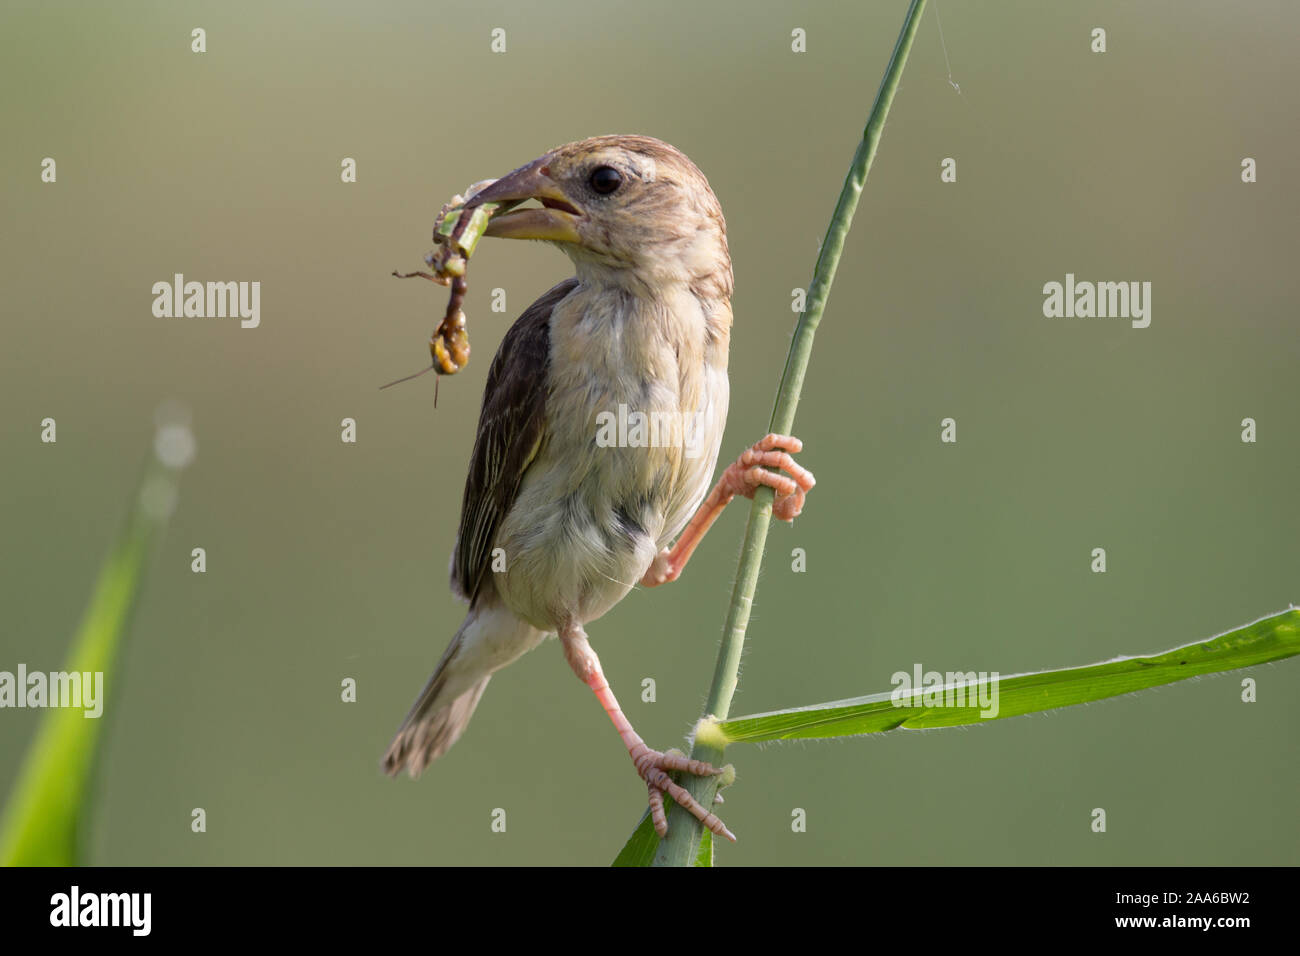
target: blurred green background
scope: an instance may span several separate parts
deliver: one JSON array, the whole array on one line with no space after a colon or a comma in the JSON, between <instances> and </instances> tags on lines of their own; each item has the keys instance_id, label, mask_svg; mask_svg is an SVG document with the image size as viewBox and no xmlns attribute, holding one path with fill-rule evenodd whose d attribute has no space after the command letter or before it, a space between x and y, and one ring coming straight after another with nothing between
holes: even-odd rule
<instances>
[{"instance_id":1,"label":"blurred green background","mask_svg":"<svg viewBox=\"0 0 1300 956\"><path fill-rule=\"evenodd\" d=\"M5 4L0 16L4 273L0 669L57 669L131 493L161 399L188 403L200 443L115 680L91 862L126 864L608 864L640 816L645 794L602 711L549 643L497 676L462 742L417 782L382 777L379 756L463 615L445 578L484 375L507 323L570 268L561 253L540 244L485 243L467 306L476 359L433 400L431 378L380 393L378 385L420 367L446 292L388 274L419 266L439 204L472 181L501 174L562 142L614 131L654 134L684 149L708 175L727 215L737 278L726 459L764 432L793 324L791 289L807 285L821 237L906 8L898 3ZM1298 6L1287 3L940 3L955 92L931 8L920 31L819 334L796 426L819 486L796 525L774 527L749 634L736 715L884 690L896 669L1025 671L1169 649L1282 609L1297 598L1297 302ZM1259 702L1241 704L1241 673L975 729L730 751L740 773L724 815L742 842L719 851L719 864L1294 864L1297 860L1296 662L1256 669ZM635 594L589 629L606 671L640 733L658 747L678 746L704 701L746 516L729 508L677 585ZM1153 324L1043 318L1041 287L1065 277L1153 282ZM152 316L152 283L186 278L262 282L261 325ZM6 792L40 714L0 711L0 788ZM939 444L939 421L957 419L959 444ZM1107 28L1109 53L1089 52L1092 27ZM1259 183L1240 183L1243 156L1258 159ZM43 417L58 419L58 444L38 441ZM1091 548L1107 548L1109 572L1089 572ZM939 162L957 158L958 183L940 184ZM339 441L341 418L358 420L358 444ZM358 183L340 183L341 158L358 160ZM207 574L190 572L191 548L207 548ZM1259 421L1258 444L1238 439L1245 416ZM44 156L58 160L57 184L39 182ZM490 312L492 288L507 290L509 314ZM190 53L191 28L207 29L207 53ZM1108 833L1089 831L1092 808L1107 809ZM507 53L489 51L491 28L506 29ZM340 681L356 678L358 702L340 702ZM793 547L807 549L807 573L790 572ZM190 832L193 807L207 810L207 833ZM640 701L642 678L657 680L657 703ZM790 52L793 28L807 30L807 53ZM807 810L807 833L790 832L795 807ZM507 833L490 831L496 807L507 810Z\"/></svg>"}]
</instances>

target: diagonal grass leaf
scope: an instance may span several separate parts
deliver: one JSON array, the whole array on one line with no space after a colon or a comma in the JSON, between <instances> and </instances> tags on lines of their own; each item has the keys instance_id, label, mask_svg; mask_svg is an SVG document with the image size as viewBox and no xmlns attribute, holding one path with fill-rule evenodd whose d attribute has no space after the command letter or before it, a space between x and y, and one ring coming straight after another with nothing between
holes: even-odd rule
<instances>
[{"instance_id":1,"label":"diagonal grass leaf","mask_svg":"<svg viewBox=\"0 0 1300 956\"><path fill-rule=\"evenodd\" d=\"M647 810L625 845L613 862L613 867L647 867L651 865L659 845L659 838L654 829L653 823ZM700 867L711 867L713 863L713 833L704 828L698 852L692 865ZM671 798L665 796L665 807L672 803Z\"/></svg>"},{"instance_id":2,"label":"diagonal grass leaf","mask_svg":"<svg viewBox=\"0 0 1300 956\"><path fill-rule=\"evenodd\" d=\"M989 681L979 681L964 688L966 706L895 706L894 691L780 711L743 716L715 723L709 730L723 736L727 743L832 738L877 733L897 729L932 729L961 726L1101 700L1191 678L1276 661L1300 654L1300 609L1292 608L1207 640L1151 656L1122 658L1088 666L1046 671L1000 678L997 682L997 712L994 718L982 718L977 693L990 691ZM921 691L913 691L905 697L922 705ZM958 699L954 684L945 687L954 692L948 700Z\"/></svg>"}]
</instances>

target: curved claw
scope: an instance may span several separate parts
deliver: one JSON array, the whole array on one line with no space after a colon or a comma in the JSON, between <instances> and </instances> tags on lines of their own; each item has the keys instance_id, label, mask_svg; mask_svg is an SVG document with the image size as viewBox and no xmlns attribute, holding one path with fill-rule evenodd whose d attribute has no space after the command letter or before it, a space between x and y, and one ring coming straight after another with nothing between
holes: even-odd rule
<instances>
[{"instance_id":1,"label":"curved claw","mask_svg":"<svg viewBox=\"0 0 1300 956\"><path fill-rule=\"evenodd\" d=\"M633 758L640 777L647 783L651 816L657 834L662 838L666 836L668 828L662 797L665 793L714 833L735 843L736 837L717 816L707 810L683 787L673 781L668 775L668 771L691 773L697 776L719 776L723 772L702 761L691 760L681 753L655 751L647 748Z\"/></svg>"}]
</instances>

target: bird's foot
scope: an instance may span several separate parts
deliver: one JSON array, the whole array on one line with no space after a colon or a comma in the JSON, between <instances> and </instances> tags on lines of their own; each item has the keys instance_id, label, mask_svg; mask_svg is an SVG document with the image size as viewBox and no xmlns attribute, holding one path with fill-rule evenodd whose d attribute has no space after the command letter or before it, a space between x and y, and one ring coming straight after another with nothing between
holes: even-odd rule
<instances>
[{"instance_id":1,"label":"bird's foot","mask_svg":"<svg viewBox=\"0 0 1300 956\"><path fill-rule=\"evenodd\" d=\"M780 520L790 522L801 513L807 494L816 483L813 474L793 459L792 455L802 450L802 441L794 436L768 434L740 455L738 459L726 468L718 482L671 549L665 548L654 559L639 582L646 587L654 587L677 579L703 536L728 503L737 496L752 498L757 488L767 486L774 490L773 514Z\"/></svg>"},{"instance_id":2,"label":"bird's foot","mask_svg":"<svg viewBox=\"0 0 1300 956\"><path fill-rule=\"evenodd\" d=\"M720 770L707 763L691 759L679 751L658 752L648 747L633 728L620 706L602 671L599 661L580 622L568 620L557 629L566 659L577 676L588 685L610 718L638 772L648 788L650 812L655 829L661 838L668 834L663 798L665 793L694 816L711 831L734 842L736 837L718 818L703 807L686 790L669 777L669 772L682 772L702 776L721 776L719 784L724 787L735 780L734 769L729 766Z\"/></svg>"},{"instance_id":3,"label":"bird's foot","mask_svg":"<svg viewBox=\"0 0 1300 956\"><path fill-rule=\"evenodd\" d=\"M651 818L657 834L662 838L668 833L663 798L665 793L695 817L712 832L735 843L736 837L717 816L707 810L692 797L688 791L668 777L670 772L682 772L700 776L722 776L724 772L707 763L690 759L679 751L671 750L664 752L655 751L642 744L631 755L638 772L647 785Z\"/></svg>"},{"instance_id":4,"label":"bird's foot","mask_svg":"<svg viewBox=\"0 0 1300 956\"><path fill-rule=\"evenodd\" d=\"M812 473L797 463L792 456L802 450L802 441L796 437L769 433L740 455L738 459L727 468L719 484L733 494L752 499L756 489L762 486L772 487L775 493L773 513L778 519L789 522L801 513L807 494L816 484ZM769 467L777 468L789 474L771 471Z\"/></svg>"}]
</instances>

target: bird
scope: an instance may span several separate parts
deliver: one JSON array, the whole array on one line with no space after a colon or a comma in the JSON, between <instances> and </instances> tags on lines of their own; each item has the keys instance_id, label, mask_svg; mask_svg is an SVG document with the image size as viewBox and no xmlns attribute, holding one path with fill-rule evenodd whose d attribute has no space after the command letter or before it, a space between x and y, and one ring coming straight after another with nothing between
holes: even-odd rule
<instances>
[{"instance_id":1,"label":"bird","mask_svg":"<svg viewBox=\"0 0 1300 956\"><path fill-rule=\"evenodd\" d=\"M621 709L585 630L639 585L649 589L676 580L705 533L730 501L766 485L774 490L773 516L790 522L801 512L815 476L792 457L804 447L796 436L767 434L744 451L713 484L729 403L728 361L734 280L722 208L706 177L684 153L658 138L609 134L558 146L473 193L466 208L489 202L515 205L490 219L485 237L544 240L567 254L575 271L531 304L505 334L488 371L450 567L451 588L469 609L386 752L381 767L393 777L405 769L413 778L449 749L464 731L494 673L556 635L569 666L605 709L647 788L650 813L658 836L666 836L665 793L715 833L734 842L734 834L669 774L719 775L719 769L676 752L650 749Z\"/></svg>"}]
</instances>

